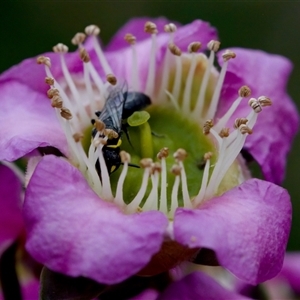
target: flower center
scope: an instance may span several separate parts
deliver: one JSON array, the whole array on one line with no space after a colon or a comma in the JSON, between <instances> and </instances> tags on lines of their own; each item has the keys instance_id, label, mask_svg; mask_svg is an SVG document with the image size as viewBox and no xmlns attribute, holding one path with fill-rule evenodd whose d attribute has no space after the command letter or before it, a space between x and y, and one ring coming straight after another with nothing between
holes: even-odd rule
<instances>
[{"instance_id":1,"label":"flower center","mask_svg":"<svg viewBox=\"0 0 300 300\"><path fill-rule=\"evenodd\" d=\"M119 83L114 75L96 38L100 31L98 27L92 25L87 27L85 31L93 41L93 49L96 53L103 70L107 74L105 83L95 67L83 43L86 35L79 32L71 41L79 47L80 58L83 62L83 70L82 79L70 74L65 59L65 53L69 50L65 45L59 44L53 48L60 55L63 77L56 80L51 72L51 63L48 57L38 57L38 63L44 64L47 76L46 83L50 85L48 95L55 110L67 140L70 151L67 158L83 173L90 185L101 198L115 203L128 213L155 209L163 212L171 219L177 207L195 208L208 199L240 183L245 180L241 166L236 160L244 144L247 135L251 133L262 107L271 105L270 99L263 96L249 99L249 114L236 120L231 129L225 127L243 98L250 96L250 89L244 85L238 92L238 97L223 117L213 124L228 63L235 55L232 51L226 50L223 55L224 64L219 74L213 67L215 53L219 47L219 42L213 40L206 46L210 52L209 57L197 52L202 45L198 42L191 43L188 48L188 53L183 53L174 43L175 24L165 25L165 31L171 36L162 65L158 70L155 63L157 30L155 24L147 22L144 30L151 35L149 67L146 81L144 87L138 76L139 70L135 36L128 34L124 38L130 44L132 53L132 73L129 83ZM84 135L93 140L84 152L83 141ZM94 126L92 133L84 134L89 126L91 119Z\"/></svg>"}]
</instances>

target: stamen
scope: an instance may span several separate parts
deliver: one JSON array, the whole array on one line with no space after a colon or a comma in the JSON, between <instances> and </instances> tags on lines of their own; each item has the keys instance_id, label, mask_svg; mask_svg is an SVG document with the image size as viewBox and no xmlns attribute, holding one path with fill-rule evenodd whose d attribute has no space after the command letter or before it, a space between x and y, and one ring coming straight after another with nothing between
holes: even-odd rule
<instances>
[{"instance_id":1,"label":"stamen","mask_svg":"<svg viewBox=\"0 0 300 300\"><path fill-rule=\"evenodd\" d=\"M61 115L64 119L68 120L72 119L73 116L72 115L69 109L68 109L64 107L62 107L61 110L60 115L61 113Z\"/></svg>"},{"instance_id":2,"label":"stamen","mask_svg":"<svg viewBox=\"0 0 300 300\"><path fill-rule=\"evenodd\" d=\"M89 117L83 104L81 101L79 93L74 82L68 69L64 58L64 54L68 52L68 48L65 44L60 43L53 47L53 51L60 54L60 60L63 73L64 76L72 94L78 108L77 113L80 119L81 117L86 124L89 120Z\"/></svg>"},{"instance_id":3,"label":"stamen","mask_svg":"<svg viewBox=\"0 0 300 300\"><path fill-rule=\"evenodd\" d=\"M159 210L163 212L167 212L168 211L167 204L167 173L166 158L168 157L169 153L169 149L165 147L166 148L161 149L157 156L158 159L161 160L161 178L160 203Z\"/></svg>"},{"instance_id":4,"label":"stamen","mask_svg":"<svg viewBox=\"0 0 300 300\"><path fill-rule=\"evenodd\" d=\"M264 96L260 96L258 99L259 104L263 107L267 106L271 106L272 104L272 102L270 98Z\"/></svg>"},{"instance_id":5,"label":"stamen","mask_svg":"<svg viewBox=\"0 0 300 300\"><path fill-rule=\"evenodd\" d=\"M244 118L237 118L234 123L234 128L239 128L242 124L246 124L248 121L248 119Z\"/></svg>"},{"instance_id":6,"label":"stamen","mask_svg":"<svg viewBox=\"0 0 300 300\"><path fill-rule=\"evenodd\" d=\"M96 36L100 33L100 29L98 26L94 25L90 25L85 28L85 33L90 36L92 36L93 41L94 45L94 48L96 52L101 65L103 68L105 73L108 74L113 73L101 49L98 41Z\"/></svg>"},{"instance_id":7,"label":"stamen","mask_svg":"<svg viewBox=\"0 0 300 300\"><path fill-rule=\"evenodd\" d=\"M201 46L201 42L192 42L188 47L188 51L191 53L192 57L188 75L186 81L183 97L183 103L182 108L185 113L190 114L191 110L190 104L191 100L191 89L195 72L196 66L197 66L196 55L195 53L199 50Z\"/></svg>"},{"instance_id":8,"label":"stamen","mask_svg":"<svg viewBox=\"0 0 300 300\"><path fill-rule=\"evenodd\" d=\"M226 113L218 122L216 125L216 130L219 130L226 125L228 121L231 117L235 111L236 109L240 104L242 99L251 95L251 89L247 86L242 86L239 90L239 96L232 104L230 108Z\"/></svg>"},{"instance_id":9,"label":"stamen","mask_svg":"<svg viewBox=\"0 0 300 300\"><path fill-rule=\"evenodd\" d=\"M140 82L138 74L138 69L137 56L135 44L136 42L136 37L129 33L127 33L124 38L130 45L131 46L132 56L132 63L133 61L132 68L132 80L131 85L132 83L133 90L138 91L140 90Z\"/></svg>"},{"instance_id":10,"label":"stamen","mask_svg":"<svg viewBox=\"0 0 300 300\"><path fill-rule=\"evenodd\" d=\"M181 51L174 43L170 43L168 46L170 51L175 57L176 69L175 74L175 78L172 91L172 94L175 100L178 100L180 90L181 86L182 67L181 59L180 57L182 52Z\"/></svg>"},{"instance_id":11,"label":"stamen","mask_svg":"<svg viewBox=\"0 0 300 300\"><path fill-rule=\"evenodd\" d=\"M163 67L162 77L160 91L158 97L158 99L160 99L164 100L165 98L165 88L167 85L169 78L169 69L171 54L169 51L166 51L164 60ZM171 23L164 25L164 31L168 33L169 33L169 44L172 43L174 43L174 33L176 32L177 28L175 24Z\"/></svg>"},{"instance_id":12,"label":"stamen","mask_svg":"<svg viewBox=\"0 0 300 300\"><path fill-rule=\"evenodd\" d=\"M174 97L169 91L165 90L165 92L169 98L170 98L171 102L174 106L177 111L181 111L181 110L177 102Z\"/></svg>"},{"instance_id":13,"label":"stamen","mask_svg":"<svg viewBox=\"0 0 300 300\"><path fill-rule=\"evenodd\" d=\"M174 217L174 214L176 209L179 205L178 200L178 193L180 181L181 167L177 165L173 165L172 169L171 167L171 171L175 176L175 180L172 188L171 201L171 205L169 215L170 217Z\"/></svg>"},{"instance_id":14,"label":"stamen","mask_svg":"<svg viewBox=\"0 0 300 300\"><path fill-rule=\"evenodd\" d=\"M224 63L223 64L217 83L209 108L207 113L206 118L210 118L210 119L214 117L218 103L220 95L226 73L229 60L236 57L236 54L233 52L229 50L226 50L222 55Z\"/></svg>"},{"instance_id":15,"label":"stamen","mask_svg":"<svg viewBox=\"0 0 300 300\"><path fill-rule=\"evenodd\" d=\"M57 108L61 109L63 106L63 102L62 98L58 95L56 95L52 97L51 101L51 105L53 108Z\"/></svg>"},{"instance_id":16,"label":"stamen","mask_svg":"<svg viewBox=\"0 0 300 300\"><path fill-rule=\"evenodd\" d=\"M208 152L204 154L204 160L206 161L202 179L201 186L199 191L198 194L193 201L193 206L196 207L204 200L204 197L207 185L209 174L210 164L210 160L212 156L212 152Z\"/></svg>"},{"instance_id":17,"label":"stamen","mask_svg":"<svg viewBox=\"0 0 300 300\"><path fill-rule=\"evenodd\" d=\"M45 83L51 86L55 85L54 84L54 79L51 77L45 77Z\"/></svg>"},{"instance_id":18,"label":"stamen","mask_svg":"<svg viewBox=\"0 0 300 300\"><path fill-rule=\"evenodd\" d=\"M109 175L104 157L103 158L103 153L102 149L105 144L106 144L107 138L106 136L105 138L101 139L101 143L100 144L97 148L97 152L99 159L100 168L101 172L101 177L103 189L102 191L103 199L108 200L106 201L111 201L113 200L113 196L112 194L110 180Z\"/></svg>"},{"instance_id":19,"label":"stamen","mask_svg":"<svg viewBox=\"0 0 300 300\"><path fill-rule=\"evenodd\" d=\"M196 105L193 112L193 116L194 118L198 118L202 115L204 103L205 94L207 87L209 79L209 76L211 72L215 56L215 52L217 52L219 48L220 44L220 42L212 40L207 44L207 48L210 50L210 54L205 72L203 76L203 77L199 91L198 96L196 103Z\"/></svg>"},{"instance_id":20,"label":"stamen","mask_svg":"<svg viewBox=\"0 0 300 300\"><path fill-rule=\"evenodd\" d=\"M152 159L149 159L145 158L140 161L140 165L143 169L144 167L144 172L141 187L139 191L133 200L127 205L126 210L128 213L132 213L136 212L136 211L145 195L148 183L148 179L150 175L150 172L152 164Z\"/></svg>"},{"instance_id":21,"label":"stamen","mask_svg":"<svg viewBox=\"0 0 300 300\"><path fill-rule=\"evenodd\" d=\"M204 123L203 128L203 133L206 135L210 133L210 130L213 126L213 120L208 120Z\"/></svg>"},{"instance_id":22,"label":"stamen","mask_svg":"<svg viewBox=\"0 0 300 300\"><path fill-rule=\"evenodd\" d=\"M117 84L117 78L112 74L108 74L106 75L106 79L112 86L113 84L113 86Z\"/></svg>"},{"instance_id":23,"label":"stamen","mask_svg":"<svg viewBox=\"0 0 300 300\"><path fill-rule=\"evenodd\" d=\"M147 79L145 91L145 94L149 95L153 95L152 94L154 90L155 75L155 71L156 63L155 65L156 45L156 36L157 32L158 32L155 24L151 22L146 22L144 29L145 32L151 34L151 38L152 40L150 56L149 66Z\"/></svg>"},{"instance_id":24,"label":"stamen","mask_svg":"<svg viewBox=\"0 0 300 300\"><path fill-rule=\"evenodd\" d=\"M219 136L222 138L230 136L229 135L229 133L230 129L228 128L222 128L219 134Z\"/></svg>"},{"instance_id":25,"label":"stamen","mask_svg":"<svg viewBox=\"0 0 300 300\"><path fill-rule=\"evenodd\" d=\"M183 163L183 161L187 156L187 154L185 150L180 148L174 153L174 157L181 168L181 177L182 187L183 203L184 207L191 208L192 206L190 200L190 198L187 186L187 180L185 171Z\"/></svg>"},{"instance_id":26,"label":"stamen","mask_svg":"<svg viewBox=\"0 0 300 300\"><path fill-rule=\"evenodd\" d=\"M128 170L128 163L130 163L130 154L124 151L121 151L120 154L121 161L123 164L123 168L118 181L115 199L114 200L115 203L121 207L124 207L125 204L123 198L123 187L124 183Z\"/></svg>"},{"instance_id":27,"label":"stamen","mask_svg":"<svg viewBox=\"0 0 300 300\"><path fill-rule=\"evenodd\" d=\"M151 174L152 188L142 208L143 208L144 211L151 210L158 210L158 189L159 175L161 171L161 167L159 163L154 163L153 165L152 163ZM164 212L167 213L167 211Z\"/></svg>"},{"instance_id":28,"label":"stamen","mask_svg":"<svg viewBox=\"0 0 300 300\"><path fill-rule=\"evenodd\" d=\"M73 45L77 45L76 46L80 45L85 41L86 35L83 33L80 32L76 33L74 37L73 37L71 41Z\"/></svg>"}]
</instances>

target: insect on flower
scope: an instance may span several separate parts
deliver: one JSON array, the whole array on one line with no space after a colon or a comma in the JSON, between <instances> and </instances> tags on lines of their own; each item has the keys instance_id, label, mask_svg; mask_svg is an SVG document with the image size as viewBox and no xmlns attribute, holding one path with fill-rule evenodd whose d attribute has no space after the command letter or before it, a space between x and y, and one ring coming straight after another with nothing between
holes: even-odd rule
<instances>
[{"instance_id":1,"label":"insect on flower","mask_svg":"<svg viewBox=\"0 0 300 300\"><path fill-rule=\"evenodd\" d=\"M121 136L124 131L130 144L127 119L135 112L139 111L151 104L150 98L146 95L140 92L128 92L126 83L122 87L119 85L111 89L102 111L94 112L98 118L96 122L93 118L92 123L95 127L92 132L92 137L97 139L97 132L99 132L98 137L103 138L108 137L106 144L102 150L107 169L110 174L117 170L120 166L122 164L120 156L120 147L122 143ZM99 162L97 161L96 166L99 176L101 173ZM139 167L134 164L129 164L133 167Z\"/></svg>"}]
</instances>

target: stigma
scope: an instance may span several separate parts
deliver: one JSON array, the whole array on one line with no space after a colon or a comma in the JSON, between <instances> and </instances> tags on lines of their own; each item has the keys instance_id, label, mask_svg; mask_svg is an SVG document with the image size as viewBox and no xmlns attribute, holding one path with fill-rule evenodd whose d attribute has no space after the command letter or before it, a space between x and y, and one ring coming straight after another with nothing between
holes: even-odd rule
<instances>
[{"instance_id":1,"label":"stigma","mask_svg":"<svg viewBox=\"0 0 300 300\"><path fill-rule=\"evenodd\" d=\"M200 41L191 42L186 49L180 49L175 43L176 26L171 23L165 26L164 30L169 39L162 63L159 67L156 62L158 30L153 22L146 22L144 30L150 37L149 47L150 53L146 81L142 82L139 72L139 63L142 58L138 56L136 37L128 32L124 38L130 48L132 68L129 78L119 80L114 73L97 39L101 29L94 25L87 26L84 33L76 33L71 42L78 47L78 53L83 65L81 73L75 75L70 72L66 60L69 47L60 43L53 47L53 51L59 55L62 76L55 78L51 71L51 59L43 56L37 58L37 62L44 65L46 74L45 82L50 86L47 95L65 135L69 150L66 158L82 172L89 184L100 198L116 204L127 214L150 210L159 210L172 219L177 207L196 208L220 193L222 185L232 166L237 161L248 134L255 134L253 129L259 113L266 107L272 104L271 100L265 96L250 99L251 91L246 85L241 87L227 112L217 121L216 114L228 65L236 55L229 49L222 54L223 65L219 73L214 67L215 53L219 50L220 42L211 40L205 47L209 52L208 57L199 51L203 46ZM163 144L165 137L164 132L158 134L152 130L150 121L160 107L174 112L174 116L179 116L201 129L201 138L211 145L211 149L200 154L202 163L196 190L191 191L189 186L196 184L189 181L189 150L192 145L187 144L175 149L164 145L155 153L155 144ZM125 192L132 167L140 174L140 186L135 195L128 200ZM248 114L237 119L232 125L228 123L244 98L248 98L249 110ZM97 62L106 75L104 79L100 75L84 44L87 35L91 39ZM92 122L93 130L88 135L90 142L88 147L84 148L84 141ZM237 171L238 184L245 180L241 171ZM119 169L118 175L112 188L112 173ZM174 131L174 136L168 138L166 145L172 139L181 141ZM127 140L128 145L123 147L122 140ZM132 144L131 131L135 139ZM136 160L131 162L133 154ZM135 157L139 157L138 165Z\"/></svg>"}]
</instances>

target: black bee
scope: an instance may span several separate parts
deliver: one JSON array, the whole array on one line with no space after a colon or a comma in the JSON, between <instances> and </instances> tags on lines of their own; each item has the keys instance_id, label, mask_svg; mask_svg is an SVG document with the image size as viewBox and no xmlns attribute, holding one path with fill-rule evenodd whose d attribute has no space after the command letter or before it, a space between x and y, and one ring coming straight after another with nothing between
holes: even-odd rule
<instances>
[{"instance_id":1,"label":"black bee","mask_svg":"<svg viewBox=\"0 0 300 300\"><path fill-rule=\"evenodd\" d=\"M113 88L108 96L102 111L98 111L95 113L99 120L105 124L105 128L113 130L118 134L118 138L112 138L107 140L107 144L102 148L103 155L107 168L109 174L110 174L117 170L122 163L119 155L120 151L121 139L122 132L125 132L129 141L128 131L127 130L128 125L126 120L136 111L141 110L151 104L150 98L146 95L140 92L132 92L124 91L119 85L118 87ZM96 165L99 175L101 174L99 162L97 161ZM97 132L94 128L91 134L94 138ZM138 166L130 164L136 168ZM96 121L92 120L92 124Z\"/></svg>"}]
</instances>

